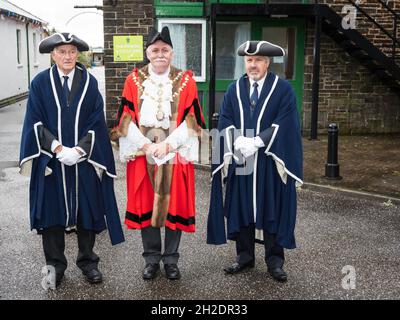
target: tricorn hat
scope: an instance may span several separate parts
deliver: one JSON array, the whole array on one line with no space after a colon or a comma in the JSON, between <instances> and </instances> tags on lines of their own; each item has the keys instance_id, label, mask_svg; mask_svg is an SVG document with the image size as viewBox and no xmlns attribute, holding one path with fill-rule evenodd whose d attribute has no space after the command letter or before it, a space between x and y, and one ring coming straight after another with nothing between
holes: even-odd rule
<instances>
[{"instance_id":1,"label":"tricorn hat","mask_svg":"<svg viewBox=\"0 0 400 320\"><path fill-rule=\"evenodd\" d=\"M76 36L70 33L56 33L42 40L39 44L39 52L42 53L49 53L56 47L62 45L66 45L68 44L76 46L78 51L82 52L83 51L88 51L89 47L87 43Z\"/></svg>"},{"instance_id":2,"label":"tricorn hat","mask_svg":"<svg viewBox=\"0 0 400 320\"><path fill-rule=\"evenodd\" d=\"M256 55L261 56L270 56L268 57L277 56L285 56L285 52L283 48L279 46L266 41L247 41L238 47L237 54L240 56L252 56Z\"/></svg>"},{"instance_id":3,"label":"tricorn hat","mask_svg":"<svg viewBox=\"0 0 400 320\"><path fill-rule=\"evenodd\" d=\"M158 30L154 28L153 27L148 36L148 40L146 44L146 49L152 44L156 42L157 40L161 40L166 43L172 47L173 47L172 42L170 36L169 28L166 26L164 26L161 31L162 32L158 32Z\"/></svg>"}]
</instances>

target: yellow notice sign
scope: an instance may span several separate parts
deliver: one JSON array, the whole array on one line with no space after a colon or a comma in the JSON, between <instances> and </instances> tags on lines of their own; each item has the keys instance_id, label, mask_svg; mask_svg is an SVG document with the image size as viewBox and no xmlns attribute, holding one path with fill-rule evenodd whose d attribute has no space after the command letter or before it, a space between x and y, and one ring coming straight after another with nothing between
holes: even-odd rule
<instances>
[{"instance_id":1,"label":"yellow notice sign","mask_svg":"<svg viewBox=\"0 0 400 320\"><path fill-rule=\"evenodd\" d=\"M137 61L143 61L143 36L113 36L114 56L114 62Z\"/></svg>"}]
</instances>

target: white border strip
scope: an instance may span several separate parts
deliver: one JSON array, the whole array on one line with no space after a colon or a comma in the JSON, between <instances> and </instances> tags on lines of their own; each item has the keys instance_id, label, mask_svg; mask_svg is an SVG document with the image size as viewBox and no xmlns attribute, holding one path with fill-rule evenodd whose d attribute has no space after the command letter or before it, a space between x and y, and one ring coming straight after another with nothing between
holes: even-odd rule
<instances>
[{"instance_id":1,"label":"white border strip","mask_svg":"<svg viewBox=\"0 0 400 320\"><path fill-rule=\"evenodd\" d=\"M241 128L240 129L243 136L244 134L244 122L243 107L242 102L240 96L240 89L239 82L240 78L239 78L236 83L236 92L239 105L240 117Z\"/></svg>"},{"instance_id":2,"label":"white border strip","mask_svg":"<svg viewBox=\"0 0 400 320\"><path fill-rule=\"evenodd\" d=\"M257 209L257 194L256 196L257 190L257 168L258 156L258 152L256 152L254 160L253 182L253 205L254 223L256 223ZM275 75L275 79L268 95L265 100L262 108L259 115L256 128L256 135L258 135L260 131L260 123L264 113L267 105L271 96L274 91L277 84L278 80L279 79L277 75Z\"/></svg>"},{"instance_id":3,"label":"white border strip","mask_svg":"<svg viewBox=\"0 0 400 320\"><path fill-rule=\"evenodd\" d=\"M53 95L55 99L57 107L58 113L58 117L57 119L58 123L58 139L61 144L62 144L62 140L61 121L61 108L56 90L55 85L53 74L53 69L54 69L56 65L52 65L54 66L49 70L50 74L50 78L52 87ZM66 211L67 216L66 219L66 226L68 226L68 222L70 214L67 199L66 181L65 174L65 168L64 164L60 162L61 166L62 175L63 181L64 201L65 201Z\"/></svg>"},{"instance_id":4,"label":"white border strip","mask_svg":"<svg viewBox=\"0 0 400 320\"><path fill-rule=\"evenodd\" d=\"M231 148L230 147L230 140L229 136L228 131L232 129L235 129L234 125L232 125L224 129L225 133L225 137L229 152L225 153L223 156L222 162L220 166L219 166L212 172L212 176L216 175L214 174L216 173L224 167L225 163L224 164L224 159L228 156L234 156L234 155Z\"/></svg>"},{"instance_id":5,"label":"white border strip","mask_svg":"<svg viewBox=\"0 0 400 320\"><path fill-rule=\"evenodd\" d=\"M279 163L283 167L284 171L294 179L296 180L296 187L298 187L304 184L303 180L302 180L292 173L287 169L284 162L273 153L269 152L270 149L274 141L276 136L279 129L279 125L275 124L272 124L272 127L275 127L275 129L271 139L269 143L267 149L266 147L265 154L268 156L272 156L275 161Z\"/></svg>"},{"instance_id":6,"label":"white border strip","mask_svg":"<svg viewBox=\"0 0 400 320\"><path fill-rule=\"evenodd\" d=\"M26 164L26 162L31 160L35 158L40 156L41 152L42 153L52 158L53 156L52 154L42 149L41 148L37 130L37 128L39 125L43 125L44 124L40 121L34 124L34 131L37 145L38 151L39 152L35 154L25 158L22 160L21 161L19 165L20 169L19 168L19 173L26 176L26 175L30 175L30 171L29 174L25 172L24 168ZM50 175L52 172L52 170L50 168L46 167L46 171L47 169Z\"/></svg>"},{"instance_id":7,"label":"white border strip","mask_svg":"<svg viewBox=\"0 0 400 320\"><path fill-rule=\"evenodd\" d=\"M256 50L254 53L249 53L248 50L250 46L251 42L252 41L247 41L246 44L244 51L246 55L252 55L250 56L257 55L259 51L262 44L267 44L277 48L281 50L283 54L283 56L285 56L285 52L283 48L277 45L271 43L267 41L259 41L257 45Z\"/></svg>"},{"instance_id":8,"label":"white border strip","mask_svg":"<svg viewBox=\"0 0 400 320\"><path fill-rule=\"evenodd\" d=\"M77 108L75 120L74 137L75 147L78 143L78 129L80 112L82 103L84 98L86 94L90 79L90 76L88 71L86 70L87 77L83 92L79 101ZM78 193L78 182L79 180L78 163L75 164L76 178L75 188L76 190L76 209L75 216L77 219L78 209L79 198Z\"/></svg>"},{"instance_id":9,"label":"white border strip","mask_svg":"<svg viewBox=\"0 0 400 320\"><path fill-rule=\"evenodd\" d=\"M279 129L279 125L273 123L273 124L270 126L275 128L271 138L265 152L267 154L271 147L276 137L277 133Z\"/></svg>"},{"instance_id":10,"label":"white border strip","mask_svg":"<svg viewBox=\"0 0 400 320\"><path fill-rule=\"evenodd\" d=\"M117 175L112 174L108 171L106 167L90 159L90 158L92 154L93 149L95 142L95 131L91 130L90 130L87 132L92 134L92 141L91 148L89 154L87 158L88 163L92 163L91 164L104 170L109 177L113 178L117 178Z\"/></svg>"}]
</instances>

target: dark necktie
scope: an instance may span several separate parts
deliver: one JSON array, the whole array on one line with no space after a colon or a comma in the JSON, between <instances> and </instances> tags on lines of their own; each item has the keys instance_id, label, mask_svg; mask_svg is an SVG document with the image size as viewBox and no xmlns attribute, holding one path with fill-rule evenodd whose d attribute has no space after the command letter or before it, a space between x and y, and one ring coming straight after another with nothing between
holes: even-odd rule
<instances>
[{"instance_id":1,"label":"dark necktie","mask_svg":"<svg viewBox=\"0 0 400 320\"><path fill-rule=\"evenodd\" d=\"M63 87L62 86L63 90L63 92L68 106L69 103L69 97L70 91L68 85L68 81L69 77L67 76L63 76L64 80Z\"/></svg>"},{"instance_id":2,"label":"dark necktie","mask_svg":"<svg viewBox=\"0 0 400 320\"><path fill-rule=\"evenodd\" d=\"M253 92L250 98L251 106L251 117L253 114L254 108L256 107L258 100L258 89L257 91L258 86L257 82L254 82L253 86L254 88Z\"/></svg>"},{"instance_id":3,"label":"dark necktie","mask_svg":"<svg viewBox=\"0 0 400 320\"><path fill-rule=\"evenodd\" d=\"M253 108L255 107L258 101L258 86L257 82L254 82L253 86L254 88L253 92L250 98L252 106L253 106Z\"/></svg>"}]
</instances>

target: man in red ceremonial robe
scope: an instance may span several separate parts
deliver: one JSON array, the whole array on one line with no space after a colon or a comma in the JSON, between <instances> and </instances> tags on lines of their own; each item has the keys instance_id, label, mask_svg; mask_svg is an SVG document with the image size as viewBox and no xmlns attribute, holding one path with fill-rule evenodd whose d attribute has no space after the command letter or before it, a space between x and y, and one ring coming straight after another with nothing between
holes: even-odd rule
<instances>
[{"instance_id":1,"label":"man in red ceremonial robe","mask_svg":"<svg viewBox=\"0 0 400 320\"><path fill-rule=\"evenodd\" d=\"M146 54L150 63L139 70L135 68L126 79L122 95L121 104L117 117L118 122L111 132L111 139L119 142L121 161L127 162L127 206L125 222L128 228L141 230L144 251L143 255L146 265L143 271L143 279L147 280L155 278L160 268L160 263L162 259L167 278L171 280L179 279L181 275L177 264L179 257L178 249L182 232L195 232L195 209L194 168L193 163L198 157L199 137L201 133L201 128L205 128L204 120L198 98L197 88L191 71L182 71L172 66L173 48L168 27L164 27L161 32L154 30L149 36L146 46ZM161 229L165 226L165 245L162 253Z\"/></svg>"}]
</instances>

